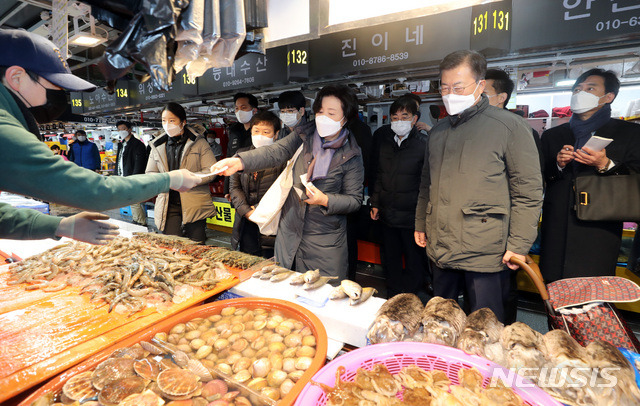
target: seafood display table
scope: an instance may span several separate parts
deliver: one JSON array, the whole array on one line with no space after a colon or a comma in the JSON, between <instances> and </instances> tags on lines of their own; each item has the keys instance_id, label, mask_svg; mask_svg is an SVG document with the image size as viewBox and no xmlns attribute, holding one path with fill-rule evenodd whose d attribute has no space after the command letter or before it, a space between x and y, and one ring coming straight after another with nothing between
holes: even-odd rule
<instances>
[{"instance_id":1,"label":"seafood display table","mask_svg":"<svg viewBox=\"0 0 640 406\"><path fill-rule=\"evenodd\" d=\"M88 358L92 355L142 330L230 288L239 282L237 275L222 280L210 291L197 291L191 296L178 303L166 302L162 307L145 309L131 314L108 312L108 307L91 301L88 294L80 294L80 286L71 286L55 292L46 292L42 290L25 290L25 284L11 285L7 283L10 277L8 266L0 266L0 353L0 403ZM51 242L57 245L61 241L49 242L22 242L27 246L43 251L50 247ZM26 253L16 245L9 250L18 255ZM0 242L0 249L7 249Z\"/></svg>"},{"instance_id":2,"label":"seafood display table","mask_svg":"<svg viewBox=\"0 0 640 406\"><path fill-rule=\"evenodd\" d=\"M379 309L386 300L372 296L365 302L355 306L349 306L349 299L333 300L328 300L328 296L333 287L329 285L325 285L313 291L306 291L300 286L291 286L286 278L283 282L273 283L268 280L262 280L255 278L251 278L231 288L230 293L243 297L261 297L288 300L296 303L312 311L323 323L330 339L358 347L363 347L367 345L367 339L366 335Z\"/></svg>"}]
</instances>

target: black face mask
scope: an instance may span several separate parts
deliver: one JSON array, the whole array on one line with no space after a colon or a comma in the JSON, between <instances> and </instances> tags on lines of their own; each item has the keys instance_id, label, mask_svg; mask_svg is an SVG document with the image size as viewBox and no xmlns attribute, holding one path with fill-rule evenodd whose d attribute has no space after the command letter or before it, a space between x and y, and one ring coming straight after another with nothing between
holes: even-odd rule
<instances>
[{"instance_id":1,"label":"black face mask","mask_svg":"<svg viewBox=\"0 0 640 406\"><path fill-rule=\"evenodd\" d=\"M36 121L40 124L48 123L54 121L64 113L68 105L66 91L64 90L46 89L46 98L47 100L45 104L40 106L30 107L29 110L33 115Z\"/></svg>"}]
</instances>

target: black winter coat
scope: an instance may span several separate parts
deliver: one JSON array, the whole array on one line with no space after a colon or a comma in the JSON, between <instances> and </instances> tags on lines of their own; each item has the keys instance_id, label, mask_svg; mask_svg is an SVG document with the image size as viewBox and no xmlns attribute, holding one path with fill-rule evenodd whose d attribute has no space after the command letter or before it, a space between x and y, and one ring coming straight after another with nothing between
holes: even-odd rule
<instances>
[{"instance_id":1,"label":"black winter coat","mask_svg":"<svg viewBox=\"0 0 640 406\"><path fill-rule=\"evenodd\" d=\"M575 139L568 123L546 130L542 136L542 148L545 164L546 193L544 197L541 234L542 238L542 247L540 268L547 283L563 278L614 275L621 242L622 222L588 222L579 220L574 209L573 181L578 176L604 176L616 173L626 173L630 170L640 171L640 125L615 119L611 119L608 123L594 133L598 136L614 139L606 148L606 154L617 165L605 174L599 174L595 168L572 161L560 172L556 162L557 154L564 145L575 145Z\"/></svg>"},{"instance_id":2,"label":"black winter coat","mask_svg":"<svg viewBox=\"0 0 640 406\"><path fill-rule=\"evenodd\" d=\"M397 228L414 229L416 209L426 148L427 138L414 127L399 147L394 138L395 134L391 129L391 125L385 125L375 131L375 137L380 140L378 149L376 183L371 199L371 206L379 209L380 218L387 226Z\"/></svg>"},{"instance_id":3,"label":"black winter coat","mask_svg":"<svg viewBox=\"0 0 640 406\"><path fill-rule=\"evenodd\" d=\"M280 166L266 169L255 172L239 172L231 176L229 182L229 190L232 203L236 211L236 216L233 229L231 243L233 250L237 249L244 224L248 219L244 216L251 210L251 206L257 206L264 195L280 174L284 168L284 164ZM248 148L242 148L237 151L238 153L256 149L252 146Z\"/></svg>"},{"instance_id":4,"label":"black winter coat","mask_svg":"<svg viewBox=\"0 0 640 406\"><path fill-rule=\"evenodd\" d=\"M144 174L146 168L148 156L147 152L147 148L142 141L141 141L134 136L131 136L124 151L122 152L123 176L128 176L138 174ZM123 147L123 143L119 142L117 148L116 171L117 172L120 162L120 152Z\"/></svg>"},{"instance_id":5,"label":"black winter coat","mask_svg":"<svg viewBox=\"0 0 640 406\"><path fill-rule=\"evenodd\" d=\"M252 146L252 140L250 130L245 129L244 124L237 122L239 123L234 123L229 126L228 131L229 136L227 148L227 153L226 157L233 157L237 153L240 148L248 148ZM227 176L224 181L224 187L223 191L225 195L229 193L229 179Z\"/></svg>"}]
</instances>

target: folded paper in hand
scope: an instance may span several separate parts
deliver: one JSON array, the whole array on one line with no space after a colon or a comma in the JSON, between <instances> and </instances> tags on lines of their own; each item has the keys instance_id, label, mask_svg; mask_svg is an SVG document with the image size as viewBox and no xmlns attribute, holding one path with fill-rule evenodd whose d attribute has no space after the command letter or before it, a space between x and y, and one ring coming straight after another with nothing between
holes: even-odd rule
<instances>
[{"instance_id":1,"label":"folded paper in hand","mask_svg":"<svg viewBox=\"0 0 640 406\"><path fill-rule=\"evenodd\" d=\"M219 174L219 173L223 172L228 169L228 166L225 166L221 168L210 173L203 174L195 173L196 176L202 178L204 178Z\"/></svg>"},{"instance_id":2,"label":"folded paper in hand","mask_svg":"<svg viewBox=\"0 0 640 406\"><path fill-rule=\"evenodd\" d=\"M596 152L602 151L603 149L613 141L613 139L601 137L593 135L582 148L586 147L591 149Z\"/></svg>"}]
</instances>

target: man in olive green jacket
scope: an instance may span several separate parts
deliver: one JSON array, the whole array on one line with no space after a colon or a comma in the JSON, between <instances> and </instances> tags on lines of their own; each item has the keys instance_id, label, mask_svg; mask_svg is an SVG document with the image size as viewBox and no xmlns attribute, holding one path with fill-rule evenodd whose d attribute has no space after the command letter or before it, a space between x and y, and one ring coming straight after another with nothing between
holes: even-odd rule
<instances>
[{"instance_id":1,"label":"man in olive green jacket","mask_svg":"<svg viewBox=\"0 0 640 406\"><path fill-rule=\"evenodd\" d=\"M7 191L79 208L101 211L120 207L145 200L170 189L185 191L198 184L200 179L186 170L167 174L139 175L125 178L115 177L104 177L53 155L48 147L33 134L38 133L36 118L41 121L57 119L67 106L65 90L81 91L96 88L91 84L73 75L55 45L43 37L23 30L0 30L0 146L0 190ZM116 234L115 226L96 221L109 218L97 213L84 213L64 219L45 215L31 209L17 209L5 204L0 204L0 238L35 239L66 236L93 243L105 243Z\"/></svg>"},{"instance_id":2,"label":"man in olive green jacket","mask_svg":"<svg viewBox=\"0 0 640 406\"><path fill-rule=\"evenodd\" d=\"M507 261L513 256L524 259L537 235L537 227L542 201L542 183L539 160L531 131L519 117L507 111L492 106L483 94L486 63L483 56L473 51L459 51L445 57L440 66L443 101L451 117L437 123L431 130L426 154L417 206L415 227L416 243L427 248L427 253L432 262L434 295L457 299L460 291L466 290L471 312L485 306L491 308L501 321L504 316L504 299L508 293L511 270L518 268Z\"/></svg>"}]
</instances>

